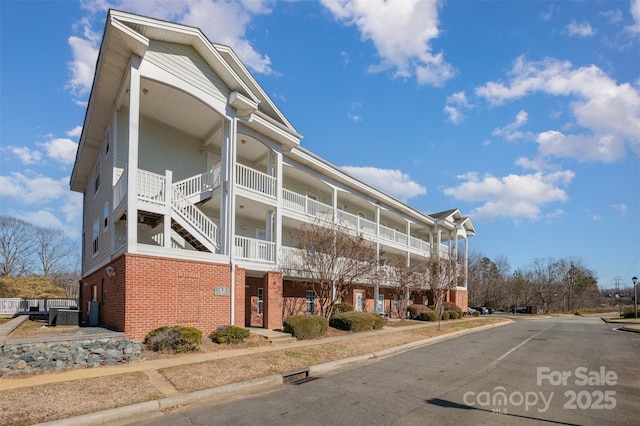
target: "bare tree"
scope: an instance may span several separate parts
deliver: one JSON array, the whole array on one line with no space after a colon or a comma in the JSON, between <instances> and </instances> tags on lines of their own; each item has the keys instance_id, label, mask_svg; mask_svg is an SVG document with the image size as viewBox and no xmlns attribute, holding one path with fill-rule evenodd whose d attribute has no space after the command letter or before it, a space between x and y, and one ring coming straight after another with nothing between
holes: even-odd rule
<instances>
[{"instance_id":1,"label":"bare tree","mask_svg":"<svg viewBox=\"0 0 640 426\"><path fill-rule=\"evenodd\" d=\"M533 264L533 274L536 291L536 295L542 305L543 313L547 313L554 309L554 305L557 301L562 292L562 283L567 272L568 268L567 262L562 259L558 260L551 258L546 259L536 259Z\"/></svg>"},{"instance_id":2,"label":"bare tree","mask_svg":"<svg viewBox=\"0 0 640 426\"><path fill-rule=\"evenodd\" d=\"M456 259L452 257L448 258L439 257L427 260L427 276L430 290L434 299L433 307L437 310L444 301L448 292L456 287L460 274L461 268Z\"/></svg>"},{"instance_id":3,"label":"bare tree","mask_svg":"<svg viewBox=\"0 0 640 426\"><path fill-rule=\"evenodd\" d=\"M51 275L62 271L69 268L70 258L72 250L69 241L64 232L53 228L35 227L34 238L34 252L42 268L43 276L47 277Z\"/></svg>"},{"instance_id":4,"label":"bare tree","mask_svg":"<svg viewBox=\"0 0 640 426\"><path fill-rule=\"evenodd\" d=\"M327 318L331 316L335 304L348 294L354 284L371 283L377 275L378 257L374 244L364 239L362 235L356 235L333 223L319 221L313 224L304 224L293 233L293 237L300 252L300 257L296 259L282 259L283 270L296 271L297 275L306 280L308 286L315 292L319 314Z\"/></svg>"},{"instance_id":5,"label":"bare tree","mask_svg":"<svg viewBox=\"0 0 640 426\"><path fill-rule=\"evenodd\" d=\"M2 262L0 273L3 276L17 276L25 274L29 269L29 264L34 248L33 240L34 228L30 223L13 217L2 216L0 219L0 254Z\"/></svg>"},{"instance_id":6,"label":"bare tree","mask_svg":"<svg viewBox=\"0 0 640 426\"><path fill-rule=\"evenodd\" d=\"M405 319L407 311L409 296L411 292L423 288L426 284L426 262L413 263L412 266L408 264L406 257L402 256L392 256L386 263L383 269L386 283L391 286L392 293L398 297L398 313L400 318Z\"/></svg>"}]
</instances>

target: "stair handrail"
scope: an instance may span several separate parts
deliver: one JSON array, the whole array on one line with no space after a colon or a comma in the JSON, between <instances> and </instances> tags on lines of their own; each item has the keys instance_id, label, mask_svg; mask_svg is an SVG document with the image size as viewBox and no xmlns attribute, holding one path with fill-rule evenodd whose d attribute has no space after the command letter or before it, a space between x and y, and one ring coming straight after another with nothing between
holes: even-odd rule
<instances>
[{"instance_id":1,"label":"stair handrail","mask_svg":"<svg viewBox=\"0 0 640 426\"><path fill-rule=\"evenodd\" d=\"M172 189L172 197L171 201L172 207L188 224L192 226L209 240L217 250L218 246L217 241L217 225L210 219L196 206L192 203L174 186Z\"/></svg>"},{"instance_id":2,"label":"stair handrail","mask_svg":"<svg viewBox=\"0 0 640 426\"><path fill-rule=\"evenodd\" d=\"M211 191L220 186L221 178L221 174L220 172L221 168L220 163L212 168L212 169L200 174L195 175L177 182L173 183L173 187L181 192L187 198L207 191Z\"/></svg>"}]
</instances>

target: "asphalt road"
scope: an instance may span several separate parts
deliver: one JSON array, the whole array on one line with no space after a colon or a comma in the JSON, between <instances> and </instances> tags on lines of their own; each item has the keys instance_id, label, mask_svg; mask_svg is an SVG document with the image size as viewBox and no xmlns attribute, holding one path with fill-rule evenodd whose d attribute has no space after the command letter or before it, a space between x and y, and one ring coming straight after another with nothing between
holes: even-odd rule
<instances>
[{"instance_id":1,"label":"asphalt road","mask_svg":"<svg viewBox=\"0 0 640 426\"><path fill-rule=\"evenodd\" d=\"M617 331L597 318L568 317L517 321L510 325L453 339L354 367L338 370L298 385L282 385L269 389L179 409L167 415L136 424L145 425L505 425L640 425L640 334Z\"/></svg>"}]
</instances>

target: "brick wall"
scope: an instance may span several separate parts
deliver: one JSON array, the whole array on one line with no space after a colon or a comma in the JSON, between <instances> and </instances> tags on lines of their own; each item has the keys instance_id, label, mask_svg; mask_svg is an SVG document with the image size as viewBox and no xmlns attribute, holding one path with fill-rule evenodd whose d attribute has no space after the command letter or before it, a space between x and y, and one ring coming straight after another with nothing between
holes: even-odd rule
<instances>
[{"instance_id":1,"label":"brick wall","mask_svg":"<svg viewBox=\"0 0 640 426\"><path fill-rule=\"evenodd\" d=\"M163 325L181 325L197 327L206 336L219 326L230 323L231 308L230 269L229 264L224 264L132 254L126 254L111 263L116 272L114 277L107 277L104 268L83 280L83 311L91 297L91 286L95 284L99 286L105 277L106 294L105 302L100 304L100 323L124 332L127 339L142 339L150 330ZM243 268L235 268L235 302L234 319L235 325L245 326L245 274ZM222 287L228 290L229 295L214 295L215 287ZM99 288L98 298L100 302L101 292Z\"/></svg>"}]
</instances>

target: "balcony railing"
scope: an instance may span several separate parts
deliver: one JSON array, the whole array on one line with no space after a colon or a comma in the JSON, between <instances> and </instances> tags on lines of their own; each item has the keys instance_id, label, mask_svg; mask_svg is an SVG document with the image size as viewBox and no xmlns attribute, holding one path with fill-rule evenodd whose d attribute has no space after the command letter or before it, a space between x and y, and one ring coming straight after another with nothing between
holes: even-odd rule
<instances>
[{"instance_id":1,"label":"balcony railing","mask_svg":"<svg viewBox=\"0 0 640 426\"><path fill-rule=\"evenodd\" d=\"M173 184L174 188L180 191L184 196L188 198L194 195L200 194L207 191L211 191L220 186L221 180L221 168L219 164L210 170L205 172L177 182Z\"/></svg>"},{"instance_id":2,"label":"balcony railing","mask_svg":"<svg viewBox=\"0 0 640 426\"><path fill-rule=\"evenodd\" d=\"M337 224L373 237L378 237L383 240L389 241L423 251L430 252L430 243L408 235L399 231L380 225L375 222L354 214L341 210L336 210ZM283 189L283 204L284 208L306 214L312 217L328 220L333 217L334 210L332 206L318 202L307 197L289 190ZM447 248L444 245L442 249L446 252Z\"/></svg>"},{"instance_id":3,"label":"balcony railing","mask_svg":"<svg viewBox=\"0 0 640 426\"><path fill-rule=\"evenodd\" d=\"M160 175L143 170L138 169L137 174L137 193L138 199L151 203L162 205L166 204L166 193L165 195L166 180L165 176Z\"/></svg>"},{"instance_id":4,"label":"balcony railing","mask_svg":"<svg viewBox=\"0 0 640 426\"><path fill-rule=\"evenodd\" d=\"M241 164L236 164L236 182L238 186L275 198L276 194L276 181L274 177L268 175Z\"/></svg>"},{"instance_id":5,"label":"balcony railing","mask_svg":"<svg viewBox=\"0 0 640 426\"><path fill-rule=\"evenodd\" d=\"M236 236L235 239L235 255L237 258L254 261L268 262L275 263L275 243L267 241L244 237Z\"/></svg>"}]
</instances>

